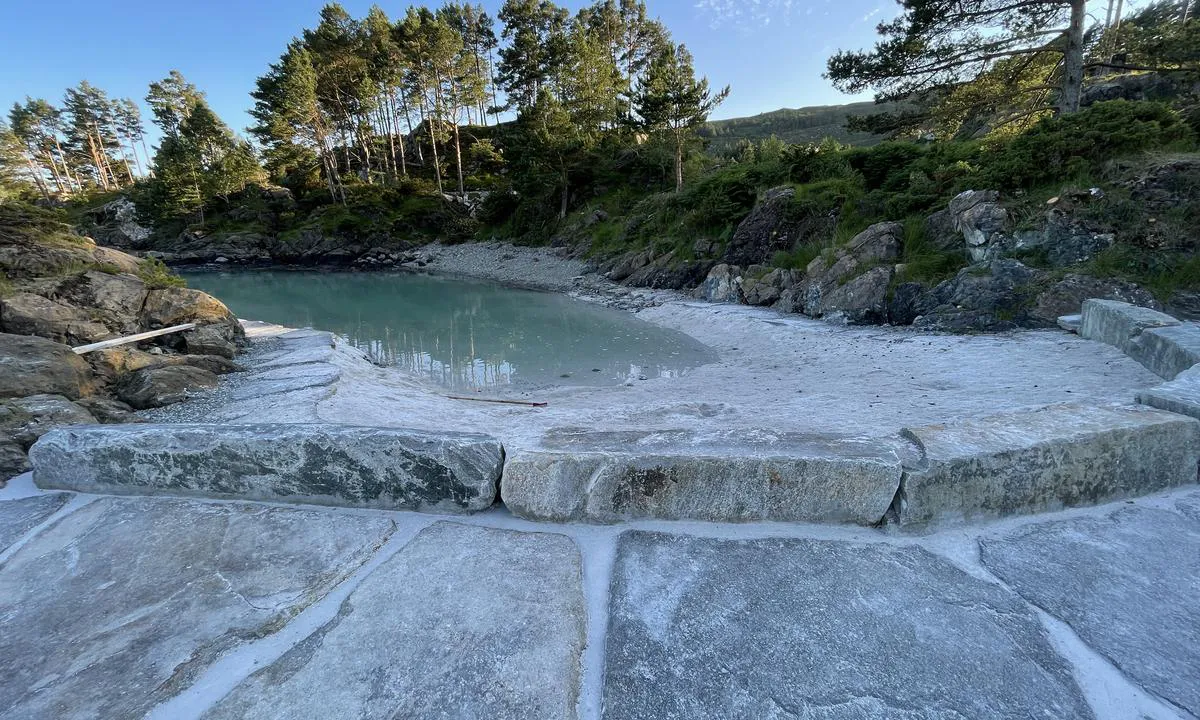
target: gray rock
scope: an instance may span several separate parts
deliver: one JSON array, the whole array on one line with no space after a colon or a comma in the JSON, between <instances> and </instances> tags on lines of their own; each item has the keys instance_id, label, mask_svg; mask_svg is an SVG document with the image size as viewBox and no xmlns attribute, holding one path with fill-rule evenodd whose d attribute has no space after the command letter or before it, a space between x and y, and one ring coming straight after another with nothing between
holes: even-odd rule
<instances>
[{"instance_id":1,"label":"gray rock","mask_svg":"<svg viewBox=\"0 0 1200 720\"><path fill-rule=\"evenodd\" d=\"M185 365L148 366L127 375L120 382L117 389L118 397L124 402L137 409L145 409L159 407L184 401L190 396L200 391L217 387L219 378L207 369Z\"/></svg>"},{"instance_id":2,"label":"gray rock","mask_svg":"<svg viewBox=\"0 0 1200 720\"><path fill-rule=\"evenodd\" d=\"M186 501L103 498L81 508L39 533L0 568L0 715L15 718L73 719L142 717L153 707L184 689L215 660L240 644L272 633L355 571L394 530L388 518L233 504L216 505Z\"/></svg>"},{"instance_id":3,"label":"gray rock","mask_svg":"<svg viewBox=\"0 0 1200 720\"><path fill-rule=\"evenodd\" d=\"M4 552L14 543L61 508L72 496L67 493L53 493L42 495L0 502L0 553Z\"/></svg>"},{"instance_id":4,"label":"gray rock","mask_svg":"<svg viewBox=\"0 0 1200 720\"><path fill-rule=\"evenodd\" d=\"M137 423L144 421L134 413L133 408L125 403L112 399L100 397L92 397L79 399L76 404L88 411L99 423L108 424Z\"/></svg>"},{"instance_id":5,"label":"gray rock","mask_svg":"<svg viewBox=\"0 0 1200 720\"><path fill-rule=\"evenodd\" d=\"M1200 612L1200 595L1195 584L1200 576L1200 517L1143 507L1128 507L1101 517L1042 522L981 543L984 565L1032 603L1070 625L1081 638L1143 687L1194 715L1200 715Z\"/></svg>"},{"instance_id":6,"label":"gray rock","mask_svg":"<svg viewBox=\"0 0 1200 720\"><path fill-rule=\"evenodd\" d=\"M198 355L214 355L230 359L236 355L237 351L236 339L230 331L231 326L227 324L217 324L213 325L204 325L192 330L187 331L182 334L185 348L188 353Z\"/></svg>"},{"instance_id":7,"label":"gray rock","mask_svg":"<svg viewBox=\"0 0 1200 720\"><path fill-rule=\"evenodd\" d=\"M948 208L955 228L963 237L969 257L976 262L990 261L1002 256L1013 242L1009 234L1010 223L1007 211L997 202L999 195L996 191L976 191L968 190L952 199Z\"/></svg>"},{"instance_id":8,"label":"gray rock","mask_svg":"<svg viewBox=\"0 0 1200 720\"><path fill-rule=\"evenodd\" d=\"M1152 294L1136 284L1117 279L1107 278L1103 279L1081 274L1068 274L1038 294L1030 314L1034 318L1046 324L1050 324L1062 316L1081 314L1083 302L1091 298L1121 301L1153 309L1160 309L1159 304Z\"/></svg>"},{"instance_id":9,"label":"gray rock","mask_svg":"<svg viewBox=\"0 0 1200 720\"><path fill-rule=\"evenodd\" d=\"M277 661L253 674L203 717L209 720L268 718L278 720L385 718L575 718L578 692L580 654L583 648L586 612L581 584L581 557L571 540L562 535L527 533L440 523L428 528L376 570L346 599L337 617Z\"/></svg>"},{"instance_id":10,"label":"gray rock","mask_svg":"<svg viewBox=\"0 0 1200 720\"><path fill-rule=\"evenodd\" d=\"M1016 260L1003 259L969 267L959 271L954 278L944 281L915 301L913 309L917 314L912 323L916 327L931 330L963 332L1002 331L1024 326L1053 327L1054 320L1040 320L1028 314L1037 286L1045 277L1044 272L1028 267Z\"/></svg>"},{"instance_id":11,"label":"gray rock","mask_svg":"<svg viewBox=\"0 0 1200 720\"><path fill-rule=\"evenodd\" d=\"M753 306L765 306L772 305L779 301L785 291L792 287L795 282L793 270L777 268L767 272L759 277L743 278L743 285L744 303Z\"/></svg>"},{"instance_id":12,"label":"gray rock","mask_svg":"<svg viewBox=\"0 0 1200 720\"><path fill-rule=\"evenodd\" d=\"M40 337L0 333L0 397L19 397L37 394L56 394L73 400L92 393L94 380L88 363L67 346Z\"/></svg>"},{"instance_id":13,"label":"gray rock","mask_svg":"<svg viewBox=\"0 0 1200 720\"><path fill-rule=\"evenodd\" d=\"M88 344L111 336L110 330L103 324L95 321L81 309L53 301L39 295L22 292L0 299L0 328L5 332L23 335L36 335L71 345Z\"/></svg>"},{"instance_id":14,"label":"gray rock","mask_svg":"<svg viewBox=\"0 0 1200 720\"><path fill-rule=\"evenodd\" d=\"M902 223L894 222L882 222L870 226L850 240L844 250L863 264L886 263L893 263L898 260L903 249L904 227Z\"/></svg>"},{"instance_id":15,"label":"gray rock","mask_svg":"<svg viewBox=\"0 0 1200 720\"><path fill-rule=\"evenodd\" d=\"M870 718L926 719L955 718L1025 720L1032 717L1087 718L1093 717L1065 662L1052 649L1034 612L1012 592L970 576L921 548L792 539L729 541L629 531L618 540L605 657L604 717L610 720L653 718L807 718L859 720Z\"/></svg>"},{"instance_id":16,"label":"gray rock","mask_svg":"<svg viewBox=\"0 0 1200 720\"><path fill-rule=\"evenodd\" d=\"M482 435L425 432L395 428L363 428L340 425L146 425L132 426L101 426L61 429L46 435L31 449L35 483L42 488L73 489L92 493L189 495L455 513L483 510L493 503L504 454L499 442Z\"/></svg>"},{"instance_id":17,"label":"gray rock","mask_svg":"<svg viewBox=\"0 0 1200 720\"><path fill-rule=\"evenodd\" d=\"M40 437L55 427L64 425L93 424L97 422L96 418L84 408L63 396L42 394L0 402L0 427L21 447L27 449Z\"/></svg>"},{"instance_id":18,"label":"gray rock","mask_svg":"<svg viewBox=\"0 0 1200 720\"><path fill-rule=\"evenodd\" d=\"M91 309L103 317L115 328L128 332L135 332L141 329L136 322L147 298L148 288L142 280L132 275L124 274L111 274L94 270L67 277L56 284L54 291L55 298L79 307Z\"/></svg>"},{"instance_id":19,"label":"gray rock","mask_svg":"<svg viewBox=\"0 0 1200 720\"><path fill-rule=\"evenodd\" d=\"M1069 315L1059 316L1056 321L1060 328L1072 333L1078 333L1082 323L1082 314L1073 314Z\"/></svg>"},{"instance_id":20,"label":"gray rock","mask_svg":"<svg viewBox=\"0 0 1200 720\"><path fill-rule=\"evenodd\" d=\"M737 303L742 301L742 280L740 268L721 263L710 269L708 276L696 289L693 294L696 298L715 303Z\"/></svg>"},{"instance_id":21,"label":"gray rock","mask_svg":"<svg viewBox=\"0 0 1200 720\"><path fill-rule=\"evenodd\" d=\"M824 296L819 306L820 315L828 319L835 318L848 324L882 324L888 320L888 292L894 273L893 267L889 265L874 268L831 290Z\"/></svg>"},{"instance_id":22,"label":"gray rock","mask_svg":"<svg viewBox=\"0 0 1200 720\"><path fill-rule=\"evenodd\" d=\"M888 321L894 325L910 325L919 315L918 304L922 296L927 290L925 285L915 282L907 282L899 285L895 288L888 303Z\"/></svg>"},{"instance_id":23,"label":"gray rock","mask_svg":"<svg viewBox=\"0 0 1200 720\"><path fill-rule=\"evenodd\" d=\"M922 458L906 467L901 489L898 523L917 526L1060 509L1140 495L1196 481L1200 450L1200 422L1177 415L1136 407L1058 405L1031 411L1018 411L981 418L962 419L937 425L904 429L903 434L920 446Z\"/></svg>"},{"instance_id":24,"label":"gray rock","mask_svg":"<svg viewBox=\"0 0 1200 720\"><path fill-rule=\"evenodd\" d=\"M515 514L528 519L609 523L640 518L685 519L733 522L769 520L877 524L892 501L899 484L900 462L895 450L883 444L848 437L777 435L768 443L756 443L754 437L764 433L733 434L716 442L699 440L682 431L675 433L593 434L584 434L572 447L559 451L523 451L507 459L500 491L506 506Z\"/></svg>"},{"instance_id":25,"label":"gray rock","mask_svg":"<svg viewBox=\"0 0 1200 720\"><path fill-rule=\"evenodd\" d=\"M0 433L0 488L4 488L9 479L28 471L31 467L28 460L26 452L16 441Z\"/></svg>"},{"instance_id":26,"label":"gray rock","mask_svg":"<svg viewBox=\"0 0 1200 720\"><path fill-rule=\"evenodd\" d=\"M790 250L802 233L804 225L803 220L795 211L795 187L782 186L767 190L762 199L738 225L726 249L722 262L731 265L744 266L768 262L776 252Z\"/></svg>"}]
</instances>

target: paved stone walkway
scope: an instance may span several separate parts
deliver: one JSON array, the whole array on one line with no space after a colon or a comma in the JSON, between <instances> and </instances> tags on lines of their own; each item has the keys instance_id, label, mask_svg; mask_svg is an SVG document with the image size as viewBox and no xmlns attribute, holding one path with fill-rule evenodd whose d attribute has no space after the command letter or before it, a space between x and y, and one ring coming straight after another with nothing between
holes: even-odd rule
<instances>
[{"instance_id":1,"label":"paved stone walkway","mask_svg":"<svg viewBox=\"0 0 1200 720\"><path fill-rule=\"evenodd\" d=\"M1200 713L1200 491L1195 486L1140 500L912 537L865 529L788 524L640 523L607 527L527 523L497 509L464 519L385 511L290 507L238 502L39 493L25 477L0 494L0 718L533 718L1196 718Z\"/></svg>"}]
</instances>

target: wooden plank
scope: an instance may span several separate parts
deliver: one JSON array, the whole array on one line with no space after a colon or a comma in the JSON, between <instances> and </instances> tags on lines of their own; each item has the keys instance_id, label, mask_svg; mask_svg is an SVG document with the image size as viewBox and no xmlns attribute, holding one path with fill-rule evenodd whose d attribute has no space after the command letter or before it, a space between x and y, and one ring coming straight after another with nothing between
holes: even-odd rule
<instances>
[{"instance_id":1,"label":"wooden plank","mask_svg":"<svg viewBox=\"0 0 1200 720\"><path fill-rule=\"evenodd\" d=\"M97 350L105 349L164 335L189 330L198 327L194 322L178 325L98 342L72 348L77 355Z\"/></svg>"}]
</instances>

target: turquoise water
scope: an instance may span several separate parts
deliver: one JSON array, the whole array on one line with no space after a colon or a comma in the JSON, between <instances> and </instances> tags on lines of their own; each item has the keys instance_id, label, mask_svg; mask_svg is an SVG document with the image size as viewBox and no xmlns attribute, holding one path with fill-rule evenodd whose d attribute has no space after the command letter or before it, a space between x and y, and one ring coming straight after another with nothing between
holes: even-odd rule
<instances>
[{"instance_id":1,"label":"turquoise water","mask_svg":"<svg viewBox=\"0 0 1200 720\"><path fill-rule=\"evenodd\" d=\"M646 323L630 314L576 300L560 294L520 290L477 281L401 273L361 273L299 271L183 272L190 286L220 297L237 316L295 327L309 326L343 335L378 361L422 375L450 388L485 388L504 385L608 385L620 383L632 375L650 378L678 376L715 359L713 351L687 335Z\"/></svg>"}]
</instances>

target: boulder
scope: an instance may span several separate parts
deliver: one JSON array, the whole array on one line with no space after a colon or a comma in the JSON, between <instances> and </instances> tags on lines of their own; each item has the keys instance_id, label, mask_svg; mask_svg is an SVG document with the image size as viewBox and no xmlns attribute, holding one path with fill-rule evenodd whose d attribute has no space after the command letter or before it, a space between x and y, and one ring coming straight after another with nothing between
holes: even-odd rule
<instances>
[{"instance_id":1,"label":"boulder","mask_svg":"<svg viewBox=\"0 0 1200 720\"><path fill-rule=\"evenodd\" d=\"M1085 223L1075 218L1067 209L1056 207L1048 212L1045 226L1042 232L1042 247L1046 260L1054 267L1066 267L1086 262L1113 245L1116 237L1110 232L1103 232L1092 229Z\"/></svg>"},{"instance_id":2,"label":"boulder","mask_svg":"<svg viewBox=\"0 0 1200 720\"><path fill-rule=\"evenodd\" d=\"M852 256L861 264L893 263L898 260L903 249L904 227L902 223L894 222L883 222L872 225L851 239L844 248L844 252Z\"/></svg>"},{"instance_id":3,"label":"boulder","mask_svg":"<svg viewBox=\"0 0 1200 720\"><path fill-rule=\"evenodd\" d=\"M28 449L36 440L56 426L79 424L93 424L97 422L96 418L84 408L61 395L51 395L43 394L11 399L0 402L0 432L14 441L23 449Z\"/></svg>"},{"instance_id":4,"label":"boulder","mask_svg":"<svg viewBox=\"0 0 1200 720\"><path fill-rule=\"evenodd\" d=\"M139 223L135 204L127 198L121 197L87 213L92 225L89 229L89 233L106 244L118 247L132 248L137 247L151 236L151 229Z\"/></svg>"},{"instance_id":5,"label":"boulder","mask_svg":"<svg viewBox=\"0 0 1200 720\"><path fill-rule=\"evenodd\" d=\"M144 421L134 413L133 408L127 404L117 400L103 397L94 396L77 400L75 404L86 410L99 422L105 424L139 423Z\"/></svg>"},{"instance_id":6,"label":"boulder","mask_svg":"<svg viewBox=\"0 0 1200 720\"><path fill-rule=\"evenodd\" d=\"M1141 407L1060 405L905 429L902 434L918 446L921 459L907 463L897 505L890 517L901 525L924 527L937 524L1057 510L1066 507L1092 505L1196 482L1200 450L1200 420Z\"/></svg>"},{"instance_id":7,"label":"boulder","mask_svg":"<svg viewBox=\"0 0 1200 720\"><path fill-rule=\"evenodd\" d=\"M218 377L208 370L185 365L175 366L155 366L143 368L127 375L120 380L117 389L117 395L121 400L138 409L145 409L164 406L186 400L190 395L202 390L217 388Z\"/></svg>"},{"instance_id":8,"label":"boulder","mask_svg":"<svg viewBox=\"0 0 1200 720\"><path fill-rule=\"evenodd\" d=\"M917 300L915 307L918 316L913 320L913 326L925 329L953 332L976 332L1008 330L1018 327L1054 327L1055 320L1045 321L1031 316L1030 311L1038 284L1044 282L1045 272L1028 267L1016 260L1004 259L965 268L958 272L954 278L944 281Z\"/></svg>"},{"instance_id":9,"label":"boulder","mask_svg":"<svg viewBox=\"0 0 1200 720\"><path fill-rule=\"evenodd\" d=\"M112 328L131 333L139 331L138 317L147 298L148 289L142 280L132 275L107 273L96 270L92 270L65 278L57 283L53 291L53 297L57 300L95 311Z\"/></svg>"},{"instance_id":10,"label":"boulder","mask_svg":"<svg viewBox=\"0 0 1200 720\"><path fill-rule=\"evenodd\" d=\"M930 242L933 247L942 252L964 251L962 234L955 226L954 218L948 208L935 212L927 217L924 223L925 238Z\"/></svg>"},{"instance_id":11,"label":"boulder","mask_svg":"<svg viewBox=\"0 0 1200 720\"><path fill-rule=\"evenodd\" d=\"M95 244L90 239L72 236L69 242L51 244L24 240L0 235L0 273L12 280L25 280L35 278L59 276L95 262L94 254Z\"/></svg>"},{"instance_id":12,"label":"boulder","mask_svg":"<svg viewBox=\"0 0 1200 720\"><path fill-rule=\"evenodd\" d=\"M522 518L563 522L577 521L608 523L639 519L701 520L722 522L797 521L870 525L878 522L891 502L899 483L900 465L895 451L885 445L853 438L736 432L717 440L698 439L683 431L622 433L583 433L566 446L518 452L506 461L500 492L508 509Z\"/></svg>"},{"instance_id":13,"label":"boulder","mask_svg":"<svg viewBox=\"0 0 1200 720\"><path fill-rule=\"evenodd\" d=\"M97 322L86 312L78 308L31 293L19 292L0 299L0 329L8 333L26 335L35 335L71 345L80 345L95 342L113 335L104 324Z\"/></svg>"},{"instance_id":14,"label":"boulder","mask_svg":"<svg viewBox=\"0 0 1200 720\"><path fill-rule=\"evenodd\" d=\"M927 291L926 286L921 283L913 282L899 284L893 291L892 296L888 303L888 320L891 324L900 326L905 325L911 325L919 314L918 305L920 299Z\"/></svg>"},{"instance_id":15,"label":"boulder","mask_svg":"<svg viewBox=\"0 0 1200 720\"><path fill-rule=\"evenodd\" d=\"M98 246L93 249L93 256L97 264L114 267L122 274L137 275L141 268L141 261L137 258L128 254L109 247Z\"/></svg>"},{"instance_id":16,"label":"boulder","mask_svg":"<svg viewBox=\"0 0 1200 720\"><path fill-rule=\"evenodd\" d=\"M1009 234L1010 221L1007 211L998 203L999 193L991 190L979 191L967 190L951 200L948 209L955 230L962 235L967 251L973 261L980 262L998 258L1007 250L1012 240Z\"/></svg>"},{"instance_id":17,"label":"boulder","mask_svg":"<svg viewBox=\"0 0 1200 720\"><path fill-rule=\"evenodd\" d=\"M483 435L427 432L397 428L367 428L339 425L171 425L67 427L47 434L31 450L35 483L42 488L54 487L94 493L188 495L448 513L475 512L492 506L504 456L500 442Z\"/></svg>"},{"instance_id":18,"label":"boulder","mask_svg":"<svg viewBox=\"0 0 1200 720\"><path fill-rule=\"evenodd\" d=\"M137 349L131 345L127 345L93 351L82 356L86 359L99 380L106 384L110 385L120 380L122 376L144 368L168 364L170 356L151 353Z\"/></svg>"},{"instance_id":19,"label":"boulder","mask_svg":"<svg viewBox=\"0 0 1200 720\"><path fill-rule=\"evenodd\" d=\"M757 306L770 306L781 300L783 293L792 287L795 283L795 274L792 270L776 268L758 277L743 278L743 302L748 305Z\"/></svg>"},{"instance_id":20,"label":"boulder","mask_svg":"<svg viewBox=\"0 0 1200 720\"><path fill-rule=\"evenodd\" d=\"M0 489L6 485L7 480L28 471L31 467L25 450L15 441L0 434Z\"/></svg>"},{"instance_id":21,"label":"boulder","mask_svg":"<svg viewBox=\"0 0 1200 720\"><path fill-rule=\"evenodd\" d=\"M1030 312L1030 316L1039 322L1048 323L1062 316L1080 314L1084 301L1091 298L1121 301L1140 306L1155 309L1161 309L1159 303L1152 294L1134 283L1112 278L1097 278L1089 275L1069 274L1038 294L1034 305Z\"/></svg>"},{"instance_id":22,"label":"boulder","mask_svg":"<svg viewBox=\"0 0 1200 720\"><path fill-rule=\"evenodd\" d=\"M769 262L776 252L791 250L799 238L802 223L795 210L795 188L787 185L768 190L760 201L741 222L735 230L722 259L725 264L745 266Z\"/></svg>"},{"instance_id":23,"label":"boulder","mask_svg":"<svg viewBox=\"0 0 1200 720\"><path fill-rule=\"evenodd\" d=\"M201 324L230 323L237 325L237 320L224 304L212 296L197 290L185 288L169 287L150 290L141 312L143 323L150 329L172 326L190 322Z\"/></svg>"},{"instance_id":24,"label":"boulder","mask_svg":"<svg viewBox=\"0 0 1200 720\"><path fill-rule=\"evenodd\" d=\"M229 323L224 322L217 324L203 325L192 330L185 331L182 335L184 347L189 354L218 356L229 359L234 358L238 350L237 342L240 338Z\"/></svg>"},{"instance_id":25,"label":"boulder","mask_svg":"<svg viewBox=\"0 0 1200 720\"><path fill-rule=\"evenodd\" d=\"M717 265L711 270L706 278L694 291L693 295L699 299L715 303L737 303L743 301L741 289L742 281L740 268L722 263Z\"/></svg>"},{"instance_id":26,"label":"boulder","mask_svg":"<svg viewBox=\"0 0 1200 720\"><path fill-rule=\"evenodd\" d=\"M822 299L817 309L810 307L805 309L810 315L833 319L850 324L879 324L886 323L888 318L888 292L894 272L893 266L876 267L829 291Z\"/></svg>"},{"instance_id":27,"label":"boulder","mask_svg":"<svg viewBox=\"0 0 1200 720\"><path fill-rule=\"evenodd\" d=\"M87 362L65 345L35 336L0 333L0 398L44 394L62 395L72 400L92 394L94 378Z\"/></svg>"},{"instance_id":28,"label":"boulder","mask_svg":"<svg viewBox=\"0 0 1200 720\"><path fill-rule=\"evenodd\" d=\"M649 264L654 257L651 249L630 251L620 256L612 262L610 269L605 273L605 277L615 282L621 282L637 271Z\"/></svg>"},{"instance_id":29,"label":"boulder","mask_svg":"<svg viewBox=\"0 0 1200 720\"><path fill-rule=\"evenodd\" d=\"M653 261L634 272L623 280L623 285L661 289L678 289L693 288L703 282L713 264L711 261L684 260L677 259L676 254L672 251L656 257Z\"/></svg>"}]
</instances>

